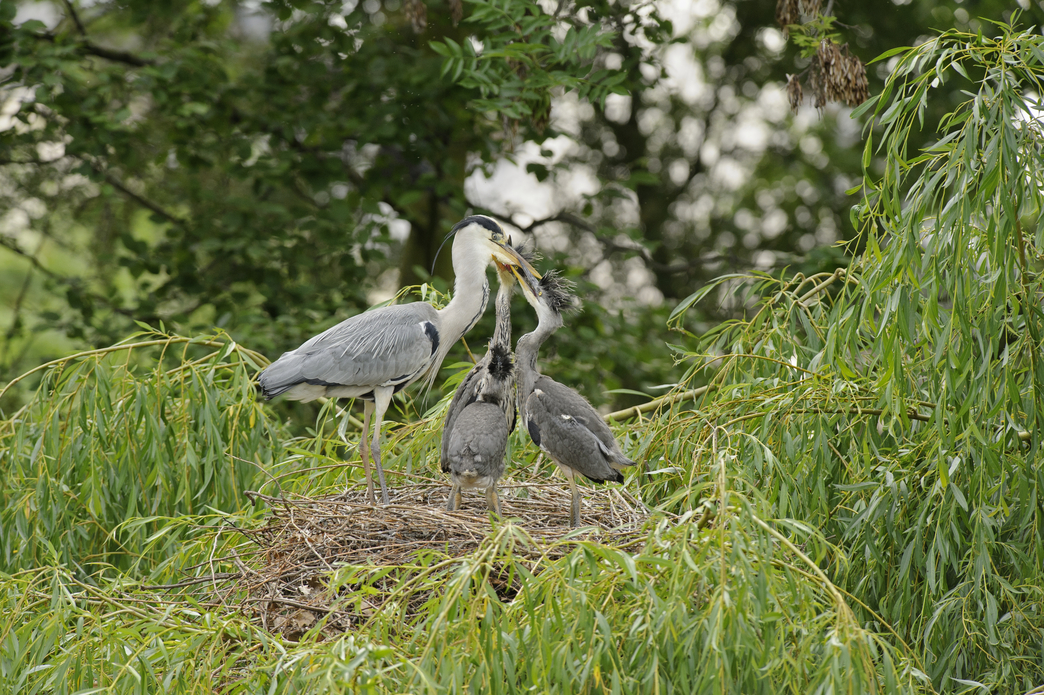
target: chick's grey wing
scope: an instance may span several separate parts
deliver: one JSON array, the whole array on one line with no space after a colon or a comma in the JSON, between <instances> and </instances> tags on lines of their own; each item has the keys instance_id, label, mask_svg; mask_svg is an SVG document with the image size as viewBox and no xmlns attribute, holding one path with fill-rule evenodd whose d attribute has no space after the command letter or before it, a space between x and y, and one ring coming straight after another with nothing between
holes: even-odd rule
<instances>
[{"instance_id":1,"label":"chick's grey wing","mask_svg":"<svg viewBox=\"0 0 1044 695\"><path fill-rule=\"evenodd\" d=\"M575 405L575 401L564 402L554 394L539 387L545 385L540 383L528 398L526 403L530 433L535 442L559 464L564 465L594 481L613 481L622 482L623 478L612 464L617 463L613 451L600 440L588 425L592 416L589 412L571 410L568 406Z\"/></svg>"},{"instance_id":2,"label":"chick's grey wing","mask_svg":"<svg viewBox=\"0 0 1044 695\"><path fill-rule=\"evenodd\" d=\"M624 466L635 465L635 462L624 455L611 429L588 401L576 391L546 376L541 376L536 383L536 388L548 394L548 402L553 403L560 413L567 414L584 426L594 435L605 449L610 460L615 464Z\"/></svg>"},{"instance_id":3,"label":"chick's grey wing","mask_svg":"<svg viewBox=\"0 0 1044 695\"><path fill-rule=\"evenodd\" d=\"M443 431L440 452L440 465L443 472L449 472L448 451L449 441L454 429L456 421L463 410L470 404L474 402L477 396L477 386L481 378L481 374L485 368L481 360L468 373L458 387L447 409Z\"/></svg>"},{"instance_id":4,"label":"chick's grey wing","mask_svg":"<svg viewBox=\"0 0 1044 695\"><path fill-rule=\"evenodd\" d=\"M376 309L353 317L312 338L294 352L300 356L299 369L303 379L346 386L389 386L410 383L427 370L439 345L436 311L425 302Z\"/></svg>"}]
</instances>

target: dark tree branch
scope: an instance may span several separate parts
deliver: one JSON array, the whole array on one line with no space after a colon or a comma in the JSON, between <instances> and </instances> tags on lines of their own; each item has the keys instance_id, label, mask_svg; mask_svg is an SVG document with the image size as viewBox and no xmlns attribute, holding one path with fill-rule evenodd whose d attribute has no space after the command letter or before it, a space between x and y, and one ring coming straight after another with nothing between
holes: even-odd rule
<instances>
[{"instance_id":1,"label":"dark tree branch","mask_svg":"<svg viewBox=\"0 0 1044 695\"><path fill-rule=\"evenodd\" d=\"M134 54L128 52L105 48L89 41L84 41L83 46L86 53L108 60L122 63L137 67L143 67L153 65L157 62L151 59L142 58Z\"/></svg>"},{"instance_id":2,"label":"dark tree branch","mask_svg":"<svg viewBox=\"0 0 1044 695\"><path fill-rule=\"evenodd\" d=\"M129 52L106 48L98 45L86 39L77 41L83 53L136 67L142 67L154 65L157 61L138 56ZM35 38L55 43L57 39L56 35L48 33L34 34Z\"/></svg>"},{"instance_id":3,"label":"dark tree branch","mask_svg":"<svg viewBox=\"0 0 1044 695\"><path fill-rule=\"evenodd\" d=\"M7 355L11 342L17 333L21 318L21 312L25 298L31 285L32 275L38 261L38 257L48 237L44 236L31 256L32 262L27 270L12 310L12 318L11 323L5 335L3 344L0 348L0 369L4 368Z\"/></svg>"},{"instance_id":4,"label":"dark tree branch","mask_svg":"<svg viewBox=\"0 0 1044 695\"><path fill-rule=\"evenodd\" d=\"M518 228L525 233L530 233L537 228L553 222L562 222L591 233L605 249L604 258L617 253L634 253L641 257L648 268L660 274L678 274L687 272L721 260L723 256L717 253L709 254L692 259L687 262L674 264L665 264L656 260L644 246L636 242L630 245L621 244L598 233L597 228L589 222L574 214L566 211L561 211L547 217L534 220L529 225L523 225L516 221L512 214L490 212L492 216L505 221Z\"/></svg>"},{"instance_id":5,"label":"dark tree branch","mask_svg":"<svg viewBox=\"0 0 1044 695\"><path fill-rule=\"evenodd\" d=\"M96 161L86 160L96 172L102 175L107 182L126 196L141 206L174 224L189 229L192 225L187 221L171 213L158 204L131 190L115 176L106 170Z\"/></svg>"},{"instance_id":6,"label":"dark tree branch","mask_svg":"<svg viewBox=\"0 0 1044 695\"><path fill-rule=\"evenodd\" d=\"M48 268L39 261L35 254L31 254L18 246L15 241L0 235L0 246L26 259L32 266L51 279L87 296L93 301L107 307L115 312L128 317L135 318L134 312L114 304L107 298L90 292L84 289L82 279L62 275Z\"/></svg>"},{"instance_id":7,"label":"dark tree branch","mask_svg":"<svg viewBox=\"0 0 1044 695\"><path fill-rule=\"evenodd\" d=\"M69 284L75 282L71 279L54 272L42 264L35 254L31 254L19 247L15 241L9 237L0 235L0 246L24 258L29 261L30 265L49 277L56 280Z\"/></svg>"},{"instance_id":8,"label":"dark tree branch","mask_svg":"<svg viewBox=\"0 0 1044 695\"><path fill-rule=\"evenodd\" d=\"M86 38L87 34L86 30L77 13L71 1L72 0L64 0L64 3L71 19L72 19L81 35Z\"/></svg>"}]
</instances>

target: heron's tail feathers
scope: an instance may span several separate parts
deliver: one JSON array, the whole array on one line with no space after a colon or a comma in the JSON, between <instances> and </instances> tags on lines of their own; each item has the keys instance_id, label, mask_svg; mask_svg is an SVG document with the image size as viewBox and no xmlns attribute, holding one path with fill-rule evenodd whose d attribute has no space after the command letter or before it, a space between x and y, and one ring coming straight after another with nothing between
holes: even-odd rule
<instances>
[{"instance_id":1,"label":"heron's tail feathers","mask_svg":"<svg viewBox=\"0 0 1044 695\"><path fill-rule=\"evenodd\" d=\"M627 457L621 453L614 452L614 455L610 463L613 468L618 470L623 467L636 466L637 462Z\"/></svg>"},{"instance_id":2,"label":"heron's tail feathers","mask_svg":"<svg viewBox=\"0 0 1044 695\"><path fill-rule=\"evenodd\" d=\"M261 372L258 377L258 382L263 396L269 400L286 392L305 381L302 376L298 357L291 352L284 354Z\"/></svg>"}]
</instances>

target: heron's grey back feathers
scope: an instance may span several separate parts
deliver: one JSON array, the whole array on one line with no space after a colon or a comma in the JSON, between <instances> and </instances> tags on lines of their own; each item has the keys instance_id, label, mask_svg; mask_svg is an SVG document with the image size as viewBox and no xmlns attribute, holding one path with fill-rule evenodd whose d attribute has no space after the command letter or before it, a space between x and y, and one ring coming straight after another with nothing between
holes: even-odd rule
<instances>
[{"instance_id":1,"label":"heron's grey back feathers","mask_svg":"<svg viewBox=\"0 0 1044 695\"><path fill-rule=\"evenodd\" d=\"M487 361L485 357L471 369L458 387L448 407L441 440L440 459L441 468L443 472L449 472L449 456L450 434L454 428L456 420L464 409L476 400L478 391L477 385L484 370L483 362Z\"/></svg>"},{"instance_id":2,"label":"heron's grey back feathers","mask_svg":"<svg viewBox=\"0 0 1044 695\"><path fill-rule=\"evenodd\" d=\"M392 386L401 388L422 377L433 365L442 337L436 327L437 311L424 301L409 304L384 307L356 315L311 338L295 350L285 353L262 372L258 380L267 399L285 393L290 399L309 400L322 396L356 397L369 395L375 386Z\"/></svg>"}]
</instances>

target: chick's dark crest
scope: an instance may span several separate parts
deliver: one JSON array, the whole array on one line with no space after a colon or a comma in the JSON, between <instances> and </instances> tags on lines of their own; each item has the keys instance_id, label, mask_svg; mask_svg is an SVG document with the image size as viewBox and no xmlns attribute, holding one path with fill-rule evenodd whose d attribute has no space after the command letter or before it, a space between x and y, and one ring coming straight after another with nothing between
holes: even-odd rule
<instances>
[{"instance_id":1,"label":"chick's dark crest","mask_svg":"<svg viewBox=\"0 0 1044 695\"><path fill-rule=\"evenodd\" d=\"M539 282L539 288L542 293L549 308L558 313L564 313L579 309L574 292L575 284L561 276L557 270L550 270L545 273Z\"/></svg>"}]
</instances>

